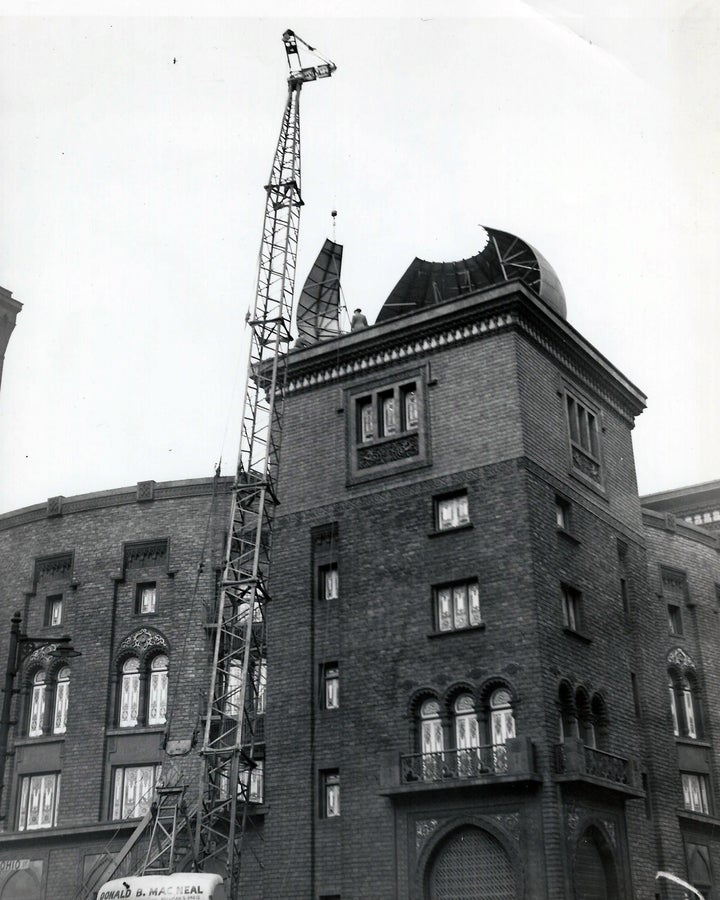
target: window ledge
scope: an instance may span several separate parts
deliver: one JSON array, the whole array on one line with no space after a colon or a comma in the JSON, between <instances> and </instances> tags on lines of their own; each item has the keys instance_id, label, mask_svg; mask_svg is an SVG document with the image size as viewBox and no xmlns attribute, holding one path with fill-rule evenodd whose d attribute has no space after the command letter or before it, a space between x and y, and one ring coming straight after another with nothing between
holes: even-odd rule
<instances>
[{"instance_id":1,"label":"window ledge","mask_svg":"<svg viewBox=\"0 0 720 900\"><path fill-rule=\"evenodd\" d=\"M120 728L116 726L106 729L106 736L119 736L128 735L164 733L166 729L166 724L161 725L143 726L137 726L124 728Z\"/></svg>"},{"instance_id":2,"label":"window ledge","mask_svg":"<svg viewBox=\"0 0 720 900\"><path fill-rule=\"evenodd\" d=\"M433 538L442 535L450 534L473 529L474 527L473 523L470 522L465 524L445 529L438 529L428 532L428 537Z\"/></svg>"},{"instance_id":3,"label":"window ledge","mask_svg":"<svg viewBox=\"0 0 720 900\"><path fill-rule=\"evenodd\" d=\"M570 543L574 545L580 545L581 541L573 534L565 529L557 528L557 532L558 536Z\"/></svg>"},{"instance_id":4,"label":"window ledge","mask_svg":"<svg viewBox=\"0 0 720 900\"><path fill-rule=\"evenodd\" d=\"M567 635L580 642L586 644L590 644L593 639L580 632L571 628L564 626L562 631Z\"/></svg>"},{"instance_id":5,"label":"window ledge","mask_svg":"<svg viewBox=\"0 0 720 900\"><path fill-rule=\"evenodd\" d=\"M32 737L26 736L17 738L14 743L14 747L31 746L63 742L65 740L66 734L50 734L48 735L41 735Z\"/></svg>"},{"instance_id":6,"label":"window ledge","mask_svg":"<svg viewBox=\"0 0 720 900\"><path fill-rule=\"evenodd\" d=\"M676 744L680 744L695 747L699 747L708 749L712 746L710 742L701 738L693 738L686 735L674 735Z\"/></svg>"},{"instance_id":7,"label":"window ledge","mask_svg":"<svg viewBox=\"0 0 720 900\"><path fill-rule=\"evenodd\" d=\"M677 808L677 812L678 818L683 819L694 824L706 826L713 829L720 828L720 820L711 814L707 814L682 808Z\"/></svg>"},{"instance_id":8,"label":"window ledge","mask_svg":"<svg viewBox=\"0 0 720 900\"><path fill-rule=\"evenodd\" d=\"M581 484L590 489L601 498L607 501L608 500L606 487L605 487L604 483L597 482L572 465L569 470L570 475Z\"/></svg>"},{"instance_id":9,"label":"window ledge","mask_svg":"<svg viewBox=\"0 0 720 900\"><path fill-rule=\"evenodd\" d=\"M487 625L483 622L479 624L457 629L452 629L444 631L434 631L427 634L428 639L432 639L471 632L484 631Z\"/></svg>"}]
</instances>

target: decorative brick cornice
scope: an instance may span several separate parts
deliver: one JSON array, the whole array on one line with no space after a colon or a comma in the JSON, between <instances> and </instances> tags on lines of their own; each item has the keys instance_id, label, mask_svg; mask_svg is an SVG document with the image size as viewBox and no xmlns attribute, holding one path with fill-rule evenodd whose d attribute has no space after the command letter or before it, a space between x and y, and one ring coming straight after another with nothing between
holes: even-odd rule
<instances>
[{"instance_id":1,"label":"decorative brick cornice","mask_svg":"<svg viewBox=\"0 0 720 900\"><path fill-rule=\"evenodd\" d=\"M108 509L138 504L138 486L131 486L71 497L62 497L62 517L66 518L70 515L95 510ZM215 478L191 479L180 481L155 483L152 501L144 498L146 503L212 495L215 489L219 497L231 493L233 476L225 476L217 479L217 486L214 488ZM0 515L0 532L47 519L47 502L9 512Z\"/></svg>"},{"instance_id":2,"label":"decorative brick cornice","mask_svg":"<svg viewBox=\"0 0 720 900\"><path fill-rule=\"evenodd\" d=\"M48 556L35 559L33 578L33 592L37 587L38 582L45 579L55 581L64 581L70 583L73 578L73 551L62 552Z\"/></svg>"},{"instance_id":3,"label":"decorative brick cornice","mask_svg":"<svg viewBox=\"0 0 720 900\"><path fill-rule=\"evenodd\" d=\"M509 282L503 286L492 288L357 332L290 354L288 361L288 395L352 379L407 361L417 360L447 348L480 341L508 330L520 331L559 364L569 376L587 385L631 425L645 406L645 396L566 322L555 315L520 282Z\"/></svg>"}]
</instances>

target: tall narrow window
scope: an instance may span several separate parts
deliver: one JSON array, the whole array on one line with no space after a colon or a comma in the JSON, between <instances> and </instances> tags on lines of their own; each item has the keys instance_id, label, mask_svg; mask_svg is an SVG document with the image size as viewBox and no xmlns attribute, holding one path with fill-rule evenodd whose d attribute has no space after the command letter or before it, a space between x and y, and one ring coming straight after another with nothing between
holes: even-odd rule
<instances>
[{"instance_id":1,"label":"tall narrow window","mask_svg":"<svg viewBox=\"0 0 720 900\"><path fill-rule=\"evenodd\" d=\"M681 679L681 692L685 725L685 729L687 737L697 738L697 729L694 698L690 684L686 676Z\"/></svg>"},{"instance_id":2,"label":"tall narrow window","mask_svg":"<svg viewBox=\"0 0 720 900\"><path fill-rule=\"evenodd\" d=\"M256 695L256 710L259 715L265 714L266 708L267 667L265 658L259 658L255 663L253 669L253 673Z\"/></svg>"},{"instance_id":3,"label":"tall narrow window","mask_svg":"<svg viewBox=\"0 0 720 900\"><path fill-rule=\"evenodd\" d=\"M168 658L165 654L153 657L150 667L150 680L148 710L148 725L164 724L166 721L168 692Z\"/></svg>"},{"instance_id":4,"label":"tall narrow window","mask_svg":"<svg viewBox=\"0 0 720 900\"><path fill-rule=\"evenodd\" d=\"M668 609L668 619L669 633L677 635L682 635L683 631L681 609L677 604L669 603L667 607Z\"/></svg>"},{"instance_id":5,"label":"tall narrow window","mask_svg":"<svg viewBox=\"0 0 720 900\"><path fill-rule=\"evenodd\" d=\"M424 702L420 710L420 746L422 757L422 771L424 780L435 780L441 776L444 750L444 739L442 722L440 716L440 707L437 700L429 699Z\"/></svg>"},{"instance_id":6,"label":"tall narrow window","mask_svg":"<svg viewBox=\"0 0 720 900\"><path fill-rule=\"evenodd\" d=\"M402 388L401 393L404 419L403 424L403 430L407 431L418 429L418 411L417 392L414 384Z\"/></svg>"},{"instance_id":7,"label":"tall narrow window","mask_svg":"<svg viewBox=\"0 0 720 900\"><path fill-rule=\"evenodd\" d=\"M320 567L320 593L321 599L328 600L336 600L339 595L339 582L338 567L335 563Z\"/></svg>"},{"instance_id":8,"label":"tall narrow window","mask_svg":"<svg viewBox=\"0 0 720 900\"><path fill-rule=\"evenodd\" d=\"M322 773L322 788L323 792L322 799L323 804L322 811L324 818L340 817L340 775L338 770L328 770Z\"/></svg>"},{"instance_id":9,"label":"tall narrow window","mask_svg":"<svg viewBox=\"0 0 720 900\"><path fill-rule=\"evenodd\" d=\"M457 751L457 759L458 775L468 777L476 774L478 770L478 756L477 749L480 745L479 726L472 696L468 694L462 694L454 702L455 744Z\"/></svg>"},{"instance_id":10,"label":"tall narrow window","mask_svg":"<svg viewBox=\"0 0 720 900\"><path fill-rule=\"evenodd\" d=\"M561 590L562 609L563 625L569 630L577 632L581 631L581 596L580 592L566 585L562 585Z\"/></svg>"},{"instance_id":11,"label":"tall narrow window","mask_svg":"<svg viewBox=\"0 0 720 900\"><path fill-rule=\"evenodd\" d=\"M516 733L510 693L506 688L497 688L490 697L490 727L493 749L493 755L494 771L503 772L507 770L507 753L506 742L515 737Z\"/></svg>"},{"instance_id":12,"label":"tall narrow window","mask_svg":"<svg viewBox=\"0 0 720 900\"><path fill-rule=\"evenodd\" d=\"M136 611L140 614L150 614L156 612L156 582L145 582L137 585L136 594Z\"/></svg>"},{"instance_id":13,"label":"tall narrow window","mask_svg":"<svg viewBox=\"0 0 720 900\"><path fill-rule=\"evenodd\" d=\"M672 677L669 682L669 687L670 707L673 726L673 732L675 736L679 736L680 734L679 720L676 697L676 691L675 684Z\"/></svg>"},{"instance_id":14,"label":"tall narrow window","mask_svg":"<svg viewBox=\"0 0 720 900\"><path fill-rule=\"evenodd\" d=\"M262 803L264 795L264 759L256 759L252 767L243 764L239 771L238 797L244 800L244 792L249 789L249 795L247 799L252 803Z\"/></svg>"},{"instance_id":15,"label":"tall narrow window","mask_svg":"<svg viewBox=\"0 0 720 900\"><path fill-rule=\"evenodd\" d=\"M562 531L569 533L571 530L571 503L564 498L558 496L555 501L556 519L557 528Z\"/></svg>"},{"instance_id":16,"label":"tall narrow window","mask_svg":"<svg viewBox=\"0 0 720 900\"><path fill-rule=\"evenodd\" d=\"M64 667L58 672L55 693L55 698L53 722L53 734L64 734L67 729L67 721L69 701L70 671L69 667Z\"/></svg>"},{"instance_id":17,"label":"tall narrow window","mask_svg":"<svg viewBox=\"0 0 720 900\"><path fill-rule=\"evenodd\" d=\"M367 398L357 402L358 427L358 431L360 442L365 443L373 440L374 436L373 409L371 398Z\"/></svg>"},{"instance_id":18,"label":"tall narrow window","mask_svg":"<svg viewBox=\"0 0 720 900\"><path fill-rule=\"evenodd\" d=\"M35 737L40 736L44 733L45 723L46 690L45 677L44 671L37 671L33 678L28 729L28 737Z\"/></svg>"},{"instance_id":19,"label":"tall narrow window","mask_svg":"<svg viewBox=\"0 0 720 900\"><path fill-rule=\"evenodd\" d=\"M119 819L140 818L148 812L154 796L155 785L161 769L160 765L152 764L151 765L122 767L115 769L113 786L112 819Z\"/></svg>"},{"instance_id":20,"label":"tall narrow window","mask_svg":"<svg viewBox=\"0 0 720 900\"><path fill-rule=\"evenodd\" d=\"M397 423L397 410L396 399L393 391L377 395L380 402L380 435L384 437L396 434L398 430Z\"/></svg>"},{"instance_id":21,"label":"tall narrow window","mask_svg":"<svg viewBox=\"0 0 720 900\"><path fill-rule=\"evenodd\" d=\"M599 484L601 480L600 449L598 419L597 414L576 398L566 393L566 408L573 466L578 472Z\"/></svg>"},{"instance_id":22,"label":"tall narrow window","mask_svg":"<svg viewBox=\"0 0 720 900\"><path fill-rule=\"evenodd\" d=\"M119 725L121 728L128 727L135 727L138 723L140 691L139 659L132 657L125 661L122 668Z\"/></svg>"},{"instance_id":23,"label":"tall narrow window","mask_svg":"<svg viewBox=\"0 0 720 900\"><path fill-rule=\"evenodd\" d=\"M708 798L708 779L706 775L693 773L681 773L684 804L685 808L692 811L705 814L709 814L710 809Z\"/></svg>"},{"instance_id":24,"label":"tall narrow window","mask_svg":"<svg viewBox=\"0 0 720 900\"><path fill-rule=\"evenodd\" d=\"M20 788L20 802L18 827L19 831L56 827L59 800L60 778L60 772L21 777Z\"/></svg>"},{"instance_id":25,"label":"tall narrow window","mask_svg":"<svg viewBox=\"0 0 720 900\"><path fill-rule=\"evenodd\" d=\"M337 663L328 663L323 666L323 689L322 700L324 709L338 709L340 704L339 699L339 688L340 684L339 667Z\"/></svg>"},{"instance_id":26,"label":"tall narrow window","mask_svg":"<svg viewBox=\"0 0 720 900\"><path fill-rule=\"evenodd\" d=\"M63 597L60 593L59 595L53 595L48 597L46 603L46 609L45 624L49 626L57 626L62 623L63 611Z\"/></svg>"},{"instance_id":27,"label":"tall narrow window","mask_svg":"<svg viewBox=\"0 0 720 900\"><path fill-rule=\"evenodd\" d=\"M225 695L223 708L225 715L232 718L237 718L240 708L243 681L242 674L242 663L238 660L231 660L228 669L226 676Z\"/></svg>"}]
</instances>

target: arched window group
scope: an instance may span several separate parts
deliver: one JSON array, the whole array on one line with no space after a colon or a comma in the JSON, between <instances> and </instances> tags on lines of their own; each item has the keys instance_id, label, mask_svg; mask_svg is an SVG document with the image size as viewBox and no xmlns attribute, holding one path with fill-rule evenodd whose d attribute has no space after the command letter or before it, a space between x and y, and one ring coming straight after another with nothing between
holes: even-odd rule
<instances>
[{"instance_id":1,"label":"arched window group","mask_svg":"<svg viewBox=\"0 0 720 900\"><path fill-rule=\"evenodd\" d=\"M448 692L442 701L436 696L425 696L416 705L417 751L418 766L408 768L409 780L420 777L425 780L453 777L469 777L489 772L501 772L507 769L507 741L516 736L513 693L505 684L494 684L477 694L469 689L458 689Z\"/></svg>"},{"instance_id":2,"label":"arched window group","mask_svg":"<svg viewBox=\"0 0 720 900\"><path fill-rule=\"evenodd\" d=\"M60 735L66 733L69 706L70 668L65 665L60 668L36 668L30 674L29 707L27 721L27 733L29 737L38 737L51 734Z\"/></svg>"},{"instance_id":3,"label":"arched window group","mask_svg":"<svg viewBox=\"0 0 720 900\"><path fill-rule=\"evenodd\" d=\"M605 749L607 734L607 711L604 699L600 693L591 693L582 685L573 688L569 683L564 681L560 686L558 695L559 709L559 735L561 744L570 739L579 739L587 747L595 749Z\"/></svg>"},{"instance_id":4,"label":"arched window group","mask_svg":"<svg viewBox=\"0 0 720 900\"><path fill-rule=\"evenodd\" d=\"M166 643L159 633L144 629L123 642L121 647L123 651L118 663L118 680L116 710L116 723L119 728L162 725L167 721L169 660Z\"/></svg>"}]
</instances>

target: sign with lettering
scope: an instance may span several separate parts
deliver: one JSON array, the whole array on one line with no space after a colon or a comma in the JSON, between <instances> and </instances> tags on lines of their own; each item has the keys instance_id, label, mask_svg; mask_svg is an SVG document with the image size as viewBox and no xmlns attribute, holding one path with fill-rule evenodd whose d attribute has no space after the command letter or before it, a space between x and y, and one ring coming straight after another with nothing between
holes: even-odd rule
<instances>
[{"instance_id":1,"label":"sign with lettering","mask_svg":"<svg viewBox=\"0 0 720 900\"><path fill-rule=\"evenodd\" d=\"M21 869L26 869L30 867L31 861L30 859L11 859L9 860L0 860L0 872L9 872Z\"/></svg>"},{"instance_id":2,"label":"sign with lettering","mask_svg":"<svg viewBox=\"0 0 720 900\"><path fill-rule=\"evenodd\" d=\"M131 876L115 879L102 886L97 896L97 900L128 900L138 898L182 898L182 900L212 900L214 891L222 884L222 879L219 875L202 873L176 873L171 875L159 876Z\"/></svg>"}]
</instances>

